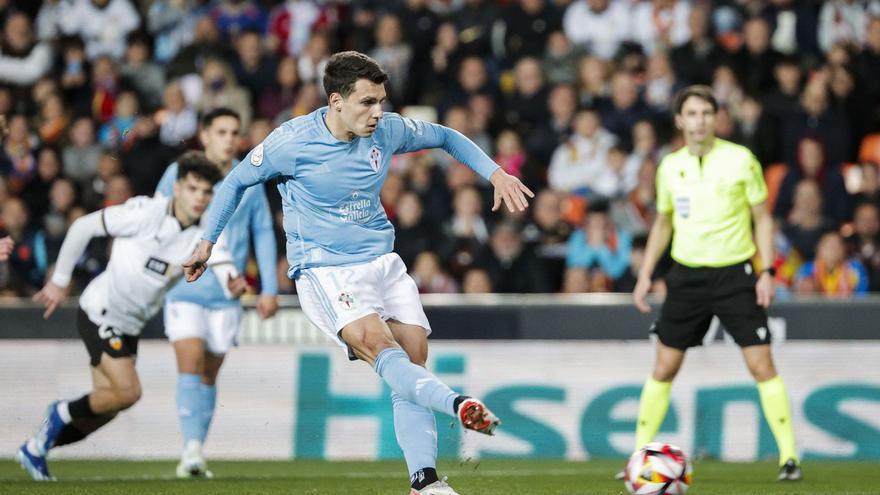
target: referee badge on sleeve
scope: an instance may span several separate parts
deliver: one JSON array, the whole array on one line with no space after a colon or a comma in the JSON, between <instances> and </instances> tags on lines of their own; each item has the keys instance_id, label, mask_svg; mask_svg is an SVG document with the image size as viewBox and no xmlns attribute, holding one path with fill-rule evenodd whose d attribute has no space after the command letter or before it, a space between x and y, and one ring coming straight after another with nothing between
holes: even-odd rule
<instances>
[{"instance_id":1,"label":"referee badge on sleeve","mask_svg":"<svg viewBox=\"0 0 880 495\"><path fill-rule=\"evenodd\" d=\"M682 196L678 196L674 198L675 208L676 212L683 218L688 218L690 211L690 200L689 196L684 195Z\"/></svg>"}]
</instances>

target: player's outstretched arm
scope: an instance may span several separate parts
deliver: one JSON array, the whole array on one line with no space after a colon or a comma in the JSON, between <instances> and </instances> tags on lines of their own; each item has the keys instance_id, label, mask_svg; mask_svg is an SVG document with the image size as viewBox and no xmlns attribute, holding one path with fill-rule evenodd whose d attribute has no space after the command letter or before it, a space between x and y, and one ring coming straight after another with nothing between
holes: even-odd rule
<instances>
[{"instance_id":1,"label":"player's outstretched arm","mask_svg":"<svg viewBox=\"0 0 880 495\"><path fill-rule=\"evenodd\" d=\"M12 252L14 245L14 241L8 236L0 239L0 262L7 260L9 256Z\"/></svg>"},{"instance_id":2,"label":"player's outstretched arm","mask_svg":"<svg viewBox=\"0 0 880 495\"><path fill-rule=\"evenodd\" d=\"M93 237L99 237L108 235L104 226L103 209L84 216L76 220L71 226L66 235L60 250L51 279L45 285L42 289L33 296L34 301L43 305L46 309L43 316L47 320L66 298L74 267L76 263Z\"/></svg>"}]
</instances>

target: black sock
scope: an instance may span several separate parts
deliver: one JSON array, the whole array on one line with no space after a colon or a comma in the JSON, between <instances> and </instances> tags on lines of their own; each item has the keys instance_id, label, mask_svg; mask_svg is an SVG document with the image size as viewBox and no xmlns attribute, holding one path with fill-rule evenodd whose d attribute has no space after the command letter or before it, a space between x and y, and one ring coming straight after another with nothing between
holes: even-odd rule
<instances>
[{"instance_id":1,"label":"black sock","mask_svg":"<svg viewBox=\"0 0 880 495\"><path fill-rule=\"evenodd\" d=\"M75 419L90 418L96 417L96 415L92 409L89 402L89 396L88 394L74 401L70 401L68 404L68 408L71 418Z\"/></svg>"},{"instance_id":2,"label":"black sock","mask_svg":"<svg viewBox=\"0 0 880 495\"><path fill-rule=\"evenodd\" d=\"M470 398L469 396L461 395L460 395L454 399L454 403L453 404L455 413L457 414L458 412L459 407L462 402Z\"/></svg>"},{"instance_id":3,"label":"black sock","mask_svg":"<svg viewBox=\"0 0 880 495\"><path fill-rule=\"evenodd\" d=\"M64 427L60 433L58 438L52 447L57 447L74 443L82 440L98 429L102 427L115 417L117 413L109 413L89 418L75 419L69 424Z\"/></svg>"},{"instance_id":4,"label":"black sock","mask_svg":"<svg viewBox=\"0 0 880 495\"><path fill-rule=\"evenodd\" d=\"M416 490L420 490L433 483L439 480L437 473L435 468L422 468L411 476L411 487Z\"/></svg>"}]
</instances>

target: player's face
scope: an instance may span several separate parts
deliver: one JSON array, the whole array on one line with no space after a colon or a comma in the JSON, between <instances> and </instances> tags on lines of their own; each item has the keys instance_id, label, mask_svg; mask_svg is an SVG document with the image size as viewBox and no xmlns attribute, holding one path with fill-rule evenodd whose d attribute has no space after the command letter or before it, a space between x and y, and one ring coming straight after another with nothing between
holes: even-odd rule
<instances>
[{"instance_id":1,"label":"player's face","mask_svg":"<svg viewBox=\"0 0 880 495\"><path fill-rule=\"evenodd\" d=\"M699 97L691 96L683 104L680 113L675 116L676 125L682 132L685 139L686 143L705 143L715 138L716 113L711 104L707 101Z\"/></svg>"},{"instance_id":2,"label":"player's face","mask_svg":"<svg viewBox=\"0 0 880 495\"><path fill-rule=\"evenodd\" d=\"M202 129L199 136L207 157L212 161L221 165L227 164L234 156L239 146L240 132L240 123L238 119L230 116L222 116L214 119L210 126Z\"/></svg>"},{"instance_id":3,"label":"player's face","mask_svg":"<svg viewBox=\"0 0 880 495\"><path fill-rule=\"evenodd\" d=\"M195 223L202 215L207 208L213 196L213 186L209 181L191 174L189 174L183 178L177 181L174 187L175 203L175 212L179 219L184 220L188 224Z\"/></svg>"},{"instance_id":4,"label":"player's face","mask_svg":"<svg viewBox=\"0 0 880 495\"><path fill-rule=\"evenodd\" d=\"M354 91L346 98L340 98L341 112L341 119L349 133L362 137L367 137L373 134L383 113L382 104L386 98L386 92L383 84L377 84L365 79L360 79L355 84Z\"/></svg>"}]
</instances>

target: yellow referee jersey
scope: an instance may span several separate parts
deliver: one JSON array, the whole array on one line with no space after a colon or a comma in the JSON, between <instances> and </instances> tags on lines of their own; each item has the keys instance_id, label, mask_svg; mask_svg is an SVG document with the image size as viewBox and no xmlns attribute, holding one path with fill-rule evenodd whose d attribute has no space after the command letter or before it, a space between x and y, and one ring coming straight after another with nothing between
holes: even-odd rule
<instances>
[{"instance_id":1,"label":"yellow referee jersey","mask_svg":"<svg viewBox=\"0 0 880 495\"><path fill-rule=\"evenodd\" d=\"M717 138L710 152L701 158L691 154L686 146L666 156L661 162L657 172L657 209L660 213L671 214L673 223L672 256L677 262L690 267L721 267L741 262L753 256L756 250L753 239L750 207L760 203L768 197L761 167L751 151L742 146Z\"/></svg>"}]
</instances>

